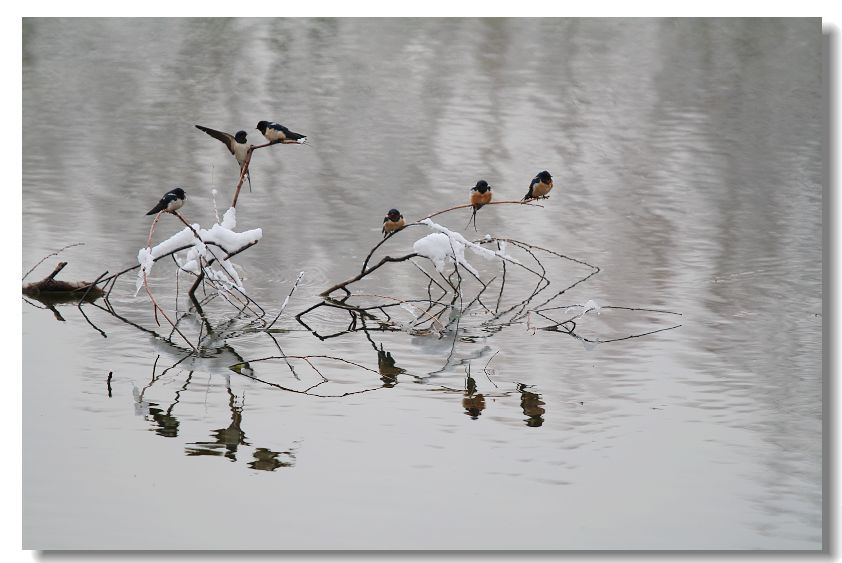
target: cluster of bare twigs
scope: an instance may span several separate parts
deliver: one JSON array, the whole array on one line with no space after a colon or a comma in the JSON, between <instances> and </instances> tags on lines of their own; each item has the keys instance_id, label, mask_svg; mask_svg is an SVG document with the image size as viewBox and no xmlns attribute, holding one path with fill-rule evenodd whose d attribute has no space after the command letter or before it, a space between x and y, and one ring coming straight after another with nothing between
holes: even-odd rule
<instances>
[{"instance_id":1,"label":"cluster of bare twigs","mask_svg":"<svg viewBox=\"0 0 842 563\"><path fill-rule=\"evenodd\" d=\"M562 333L592 344L626 340L672 329L679 325L608 339L586 338L577 333L577 324L592 308L585 305L553 305L558 298L598 274L600 268L585 261L524 241L488 235L476 240L467 240L460 234L432 222L432 218L473 206L467 203L431 213L380 240L368 251L357 274L322 291L321 300L295 315L296 322L322 341L355 332L363 332L377 353L377 369L338 356L326 355L286 355L272 332L304 274L299 274L284 302L274 316L244 292L228 260L258 243L257 239L231 249L206 238L177 211L171 212L186 226L184 244L171 245L153 257L150 247L160 213L154 217L140 262L111 275L104 271L94 282L79 282L66 288L67 299L76 301L83 316L104 338L108 336L82 312L82 303L91 305L186 352L183 359L230 348L225 339L246 332L264 332L276 345L279 354L247 360L238 355L230 368L241 375L280 390L320 397L340 397L394 385L401 374L420 378L396 366L395 359L372 339L372 332L404 332L414 336L453 337L443 370L451 364L457 342L469 324L471 330L492 333L521 323L528 330ZM141 326L116 313L109 298L120 277L140 268L140 279L152 304L155 323L160 327L159 313L172 328L168 335ZM379 374L383 385L335 394L324 394L319 388L330 381L320 365L347 364L366 372ZM176 265L176 316L173 320L156 299L149 282L148 267L169 256ZM406 240L406 234L419 231L422 227L447 238L450 251L435 257L415 246L414 251L396 256L384 255L374 262L377 253L396 240ZM383 270L409 267L413 273L403 278L411 280L400 295L384 295L384 291L368 289L353 292ZM254 365L281 359L301 385L284 385L255 375ZM219 298L237 311L214 326L204 309L209 303ZM481 412L483 403L469 372L463 392L467 412ZM249 147L234 190L231 211L236 206L254 151L276 143L270 143ZM190 304L189 310L178 313L178 285L181 272L193 277L187 293ZM313 312L326 307L343 324L328 331L315 323L324 323L324 316L313 322ZM198 267L188 269L176 256L199 245L210 252L197 254ZM473 267L463 258L465 249L489 259L480 270ZM664 310L605 305L600 308L672 315L680 314ZM303 384L295 367L306 365L317 377L316 382ZM543 208L536 200L491 202L485 205L514 205ZM51 275L31 286L49 288L65 263L61 263ZM183 325L191 322L198 327L198 337L191 341L182 329ZM53 306L40 298L59 320L64 320ZM554 279L554 272L565 270L565 279ZM177 334L189 348L184 348L172 339ZM552 324L538 326L534 322L540 318ZM220 263L222 275L210 267Z\"/></svg>"},{"instance_id":2,"label":"cluster of bare twigs","mask_svg":"<svg viewBox=\"0 0 842 563\"><path fill-rule=\"evenodd\" d=\"M188 291L188 296L195 310L202 319L207 336L214 334L214 329L204 312L201 301L196 297L196 291L202 286L207 297L207 286L231 305L239 309L238 316L249 310L257 322L262 322L267 312L250 298L239 288L236 280L229 267L225 266L230 258L239 254L259 241L255 240L235 249L227 249L217 242L204 240L192 225L177 211L171 211L190 231L203 247L216 246L225 254L222 258L212 251L209 259L199 253L197 257L199 268L198 274L184 267L175 260L176 252L194 247L194 242L168 254L173 257L179 272L184 272L196 278ZM153 306L156 323L160 326L157 316L158 310L176 332L198 353L202 338L201 331L196 346L179 330L177 323L172 321L158 304L149 286L148 278L144 268L143 275L143 284ZM234 192L231 209L236 209L237 201L245 179L248 175L248 170L254 150L270 146L275 143L265 143L264 145L250 146L241 168L240 173ZM226 283L211 274L210 268L215 261L224 265L221 270L226 275L230 283ZM163 211L158 213L153 221L147 243L148 250L156 224ZM122 272L113 277L111 289L118 276L126 272Z\"/></svg>"},{"instance_id":3,"label":"cluster of bare twigs","mask_svg":"<svg viewBox=\"0 0 842 563\"><path fill-rule=\"evenodd\" d=\"M590 309L582 305L550 306L554 301L600 272L600 268L583 260L523 241L487 235L473 242L432 222L430 218L472 206L460 205L430 214L379 241L363 259L359 273L325 290L320 294L325 299L296 314L296 320L319 339L326 340L362 330L373 346L372 332L404 332L416 336L452 337L453 341L445 366L449 365L462 330L469 321L471 330L493 333L517 324L524 324L528 330L554 331L571 336L589 344L595 344L626 340L677 328L678 324L672 326L606 339L584 337L576 332L577 323ZM394 256L387 254L371 265L375 254L393 240L418 227L427 227L450 236L451 252L447 268L430 268L432 261L415 252ZM380 293L351 290L385 267L396 268L410 264L425 283L400 295L384 295ZM481 247L494 249L493 267L482 272L459 260L453 245ZM326 330L310 321L312 313L321 309L333 310L337 320L345 319L346 324L337 324ZM560 282L548 274L549 261L561 261L572 277ZM672 311L607 305L600 308L674 315L681 315ZM543 206L531 202L504 201L488 204ZM572 311L576 313L563 320L556 320L550 314ZM534 320L542 318L553 324L535 327ZM320 315L318 322L324 324L325 315ZM555 266L549 270L556 272L563 269ZM342 291L340 298L332 296Z\"/></svg>"},{"instance_id":4,"label":"cluster of bare twigs","mask_svg":"<svg viewBox=\"0 0 842 563\"><path fill-rule=\"evenodd\" d=\"M451 260L452 270L444 273L441 268L431 269L418 261L424 258L414 252L395 257L386 255L373 265L369 266L373 256L385 243L415 227L429 227L447 231L430 222L432 217L472 206L461 205L430 214L378 242L364 258L360 273L323 291L320 295L326 299L297 314L296 320L320 339L326 339L355 330L406 331L415 335L430 334L445 335L472 308L478 308L485 316L481 326L489 330L518 322L528 315L531 304L548 292L551 281L542 260L561 259L584 269L583 274L548 297L545 304L598 273L599 268L584 261L522 241L488 236L468 243L477 246L491 246L495 252L495 270L485 280L469 267L463 267L457 259ZM373 274L384 265L409 262L426 281L425 295L392 297L367 293L353 294L349 287ZM323 306L341 311L350 318L346 329L329 334L323 334L311 328L305 320L308 314ZM532 278L532 282L527 281L528 293L524 293L522 284L513 287L507 280L512 276L512 270L520 270ZM396 311L410 314L409 322L402 322L389 313ZM516 201L489 204L542 206L532 203ZM508 294L518 294L513 302L504 302L504 292L508 289ZM330 296L337 291L343 291L342 299L335 299ZM517 250L518 257L509 255L510 249ZM478 282L469 288L468 279Z\"/></svg>"},{"instance_id":5,"label":"cluster of bare twigs","mask_svg":"<svg viewBox=\"0 0 842 563\"><path fill-rule=\"evenodd\" d=\"M243 410L245 399L243 394L237 395L232 388L230 375L225 377L224 384L228 399L229 420L220 428L211 428L210 439L186 443L184 453L189 457L201 456L220 457L236 462L241 458L248 459L247 466L252 469L264 471L271 471L295 465L297 444L293 442L288 448L282 449L253 446L246 433ZM172 365L162 370L158 369L160 354L154 360L150 381L139 388L132 382L135 413L148 421L156 434L169 438L179 436L181 424L176 411L182 395L193 383L195 366L182 367L191 354L184 356ZM173 380L184 376L183 383L174 393L166 406L147 397L147 393L171 371ZM112 397L111 384L111 373L108 374L108 396ZM250 459L242 449L252 446ZM183 367L176 372L173 370Z\"/></svg>"},{"instance_id":6,"label":"cluster of bare twigs","mask_svg":"<svg viewBox=\"0 0 842 563\"><path fill-rule=\"evenodd\" d=\"M64 282L53 279L67 263L62 261L51 274L38 282L24 285L23 294L36 298L60 320L65 320L53 305L65 302L75 302L87 321L105 338L105 333L90 322L81 307L101 297L105 307L95 305L118 318L126 320L115 312L109 298L118 281L127 274L141 268L140 279L153 307L153 315L157 326L161 326L159 315L172 327L169 336L150 331L168 341L176 334L188 345L193 353L200 353L204 342L216 342L232 320L248 317L247 325L254 330L269 330L278 320L286 305L286 301L272 321L269 313L242 290L228 260L258 243L257 239L235 248L228 248L216 241L206 239L177 211L171 211L191 233L192 237L176 247L149 258L150 265L170 256L176 266L176 295L178 291L178 274L185 273L194 279L187 292L191 308L173 320L156 298L151 288L145 265L142 260L111 275L106 271L93 282ZM237 313L215 328L203 308L217 297L236 309ZM254 151L280 143L271 142L249 147L234 189L231 209L235 209ZM198 246L207 249L207 253L197 253L198 267L190 270L177 260L178 253L192 249ZM192 341L181 329L179 325L194 313L201 319L198 337ZM155 230L163 211L154 216L144 251L149 252ZM74 243L44 257L24 275L24 279L46 259L81 243ZM215 263L221 265L221 276L210 270ZM294 291L301 278L300 274L290 293ZM40 307L28 300L33 306Z\"/></svg>"}]
</instances>

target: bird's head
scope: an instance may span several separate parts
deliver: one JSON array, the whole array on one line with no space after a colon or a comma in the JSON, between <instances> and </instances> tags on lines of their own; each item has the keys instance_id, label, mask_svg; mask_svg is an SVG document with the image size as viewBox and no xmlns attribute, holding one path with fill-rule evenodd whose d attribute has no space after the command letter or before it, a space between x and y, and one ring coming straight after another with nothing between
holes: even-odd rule
<instances>
[{"instance_id":1,"label":"bird's head","mask_svg":"<svg viewBox=\"0 0 842 563\"><path fill-rule=\"evenodd\" d=\"M244 144L247 142L247 135L246 131L240 130L241 131L237 131L234 138L237 143Z\"/></svg>"},{"instance_id":2,"label":"bird's head","mask_svg":"<svg viewBox=\"0 0 842 563\"><path fill-rule=\"evenodd\" d=\"M548 171L544 170L544 171L540 172L537 176L540 181L546 184L550 183L552 179L551 175Z\"/></svg>"},{"instance_id":3,"label":"bird's head","mask_svg":"<svg viewBox=\"0 0 842 563\"><path fill-rule=\"evenodd\" d=\"M484 180L479 180L476 184L473 190L477 191L480 193L484 193L487 191L491 190L491 186Z\"/></svg>"},{"instance_id":4,"label":"bird's head","mask_svg":"<svg viewBox=\"0 0 842 563\"><path fill-rule=\"evenodd\" d=\"M398 221L402 216L399 210L393 208L388 211L387 216L388 219L393 222Z\"/></svg>"},{"instance_id":5,"label":"bird's head","mask_svg":"<svg viewBox=\"0 0 842 563\"><path fill-rule=\"evenodd\" d=\"M171 189L169 193L175 194L179 199L186 199L186 195L185 191L181 188L177 188Z\"/></svg>"},{"instance_id":6,"label":"bird's head","mask_svg":"<svg viewBox=\"0 0 842 563\"><path fill-rule=\"evenodd\" d=\"M256 128L257 130L261 131L264 135L268 125L268 122L264 120L265 121L259 121Z\"/></svg>"}]
</instances>

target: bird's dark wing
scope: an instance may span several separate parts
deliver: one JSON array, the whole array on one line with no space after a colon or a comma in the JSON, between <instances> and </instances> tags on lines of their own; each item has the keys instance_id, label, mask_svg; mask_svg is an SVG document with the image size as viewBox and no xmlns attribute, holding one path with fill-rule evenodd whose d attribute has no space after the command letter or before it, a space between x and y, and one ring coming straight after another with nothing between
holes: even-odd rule
<instances>
[{"instance_id":1,"label":"bird's dark wing","mask_svg":"<svg viewBox=\"0 0 842 563\"><path fill-rule=\"evenodd\" d=\"M527 193L526 196L524 196L523 200L525 200L533 198L533 186L539 182L539 177L534 177L531 182Z\"/></svg>"},{"instance_id":2,"label":"bird's dark wing","mask_svg":"<svg viewBox=\"0 0 842 563\"><path fill-rule=\"evenodd\" d=\"M223 132L215 130L199 125L195 125L195 127L213 137L224 143L230 152L234 155L234 151L232 147L235 140L233 135Z\"/></svg>"},{"instance_id":3,"label":"bird's dark wing","mask_svg":"<svg viewBox=\"0 0 842 563\"><path fill-rule=\"evenodd\" d=\"M167 203L163 198L155 207L145 214L148 215L153 215L157 213L158 213L167 207Z\"/></svg>"},{"instance_id":4,"label":"bird's dark wing","mask_svg":"<svg viewBox=\"0 0 842 563\"><path fill-rule=\"evenodd\" d=\"M269 125L277 130L282 131L287 140L298 140L306 137L307 136L292 131L288 128L280 124L276 123L273 123Z\"/></svg>"}]
</instances>

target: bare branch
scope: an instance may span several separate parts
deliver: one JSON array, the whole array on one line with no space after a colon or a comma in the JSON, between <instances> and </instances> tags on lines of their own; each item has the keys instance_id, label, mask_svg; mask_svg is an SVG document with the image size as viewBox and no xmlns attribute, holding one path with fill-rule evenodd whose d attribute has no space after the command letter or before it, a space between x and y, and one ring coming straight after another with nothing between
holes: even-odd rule
<instances>
[{"instance_id":1,"label":"bare branch","mask_svg":"<svg viewBox=\"0 0 842 563\"><path fill-rule=\"evenodd\" d=\"M334 291L341 289L346 289L346 286L357 281L368 275L388 262L401 262L419 256L417 253L412 253L401 257L395 258L386 255L380 262L350 279L335 285L319 294L321 297L325 297Z\"/></svg>"},{"instance_id":2,"label":"bare branch","mask_svg":"<svg viewBox=\"0 0 842 563\"><path fill-rule=\"evenodd\" d=\"M67 249L73 247L77 246L84 245L84 243L81 242L77 243L73 243L63 247L60 249L45 256L40 260L22 276L22 281L35 269L48 258L51 256L55 256Z\"/></svg>"}]
</instances>

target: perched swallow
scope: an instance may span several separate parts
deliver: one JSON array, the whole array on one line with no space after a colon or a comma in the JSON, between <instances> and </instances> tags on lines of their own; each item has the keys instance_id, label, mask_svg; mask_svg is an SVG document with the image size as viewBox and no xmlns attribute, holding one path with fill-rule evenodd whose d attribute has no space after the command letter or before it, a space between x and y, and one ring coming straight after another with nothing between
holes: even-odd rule
<instances>
[{"instance_id":1,"label":"perched swallow","mask_svg":"<svg viewBox=\"0 0 842 563\"><path fill-rule=\"evenodd\" d=\"M476 231L476 213L482 206L491 202L492 196L492 187L484 180L479 180L473 188L471 188L470 197L470 202L473 208L471 219L466 227L473 221L475 229Z\"/></svg>"},{"instance_id":2,"label":"perched swallow","mask_svg":"<svg viewBox=\"0 0 842 563\"><path fill-rule=\"evenodd\" d=\"M270 143L302 143L306 140L306 136L292 131L282 125L275 122L260 121L257 125L256 129L258 129Z\"/></svg>"},{"instance_id":3,"label":"perched swallow","mask_svg":"<svg viewBox=\"0 0 842 563\"><path fill-rule=\"evenodd\" d=\"M383 226L382 230L384 237L399 230L405 226L405 220L401 213L396 209L390 209L383 221Z\"/></svg>"},{"instance_id":4,"label":"perched swallow","mask_svg":"<svg viewBox=\"0 0 842 563\"><path fill-rule=\"evenodd\" d=\"M148 215L152 215L163 211L170 212L174 212L182 207L187 196L182 188L175 188L165 194L154 208L145 214Z\"/></svg>"},{"instance_id":5,"label":"perched swallow","mask_svg":"<svg viewBox=\"0 0 842 563\"><path fill-rule=\"evenodd\" d=\"M248 150L251 144L247 143L247 135L246 131L238 131L235 135L211 129L197 124L195 127L222 142L225 144L229 151L235 158L242 169ZM249 182L249 187L251 192L250 173L247 172L247 178Z\"/></svg>"},{"instance_id":6,"label":"perched swallow","mask_svg":"<svg viewBox=\"0 0 842 563\"><path fill-rule=\"evenodd\" d=\"M553 187L553 183L551 175L546 170L541 172L533 178L529 187L529 190L523 199L523 201L540 198L547 197L547 195Z\"/></svg>"},{"instance_id":7,"label":"perched swallow","mask_svg":"<svg viewBox=\"0 0 842 563\"><path fill-rule=\"evenodd\" d=\"M473 188L471 188L470 201L476 211L484 205L490 203L492 198L492 187L484 180L479 180Z\"/></svg>"}]
</instances>

